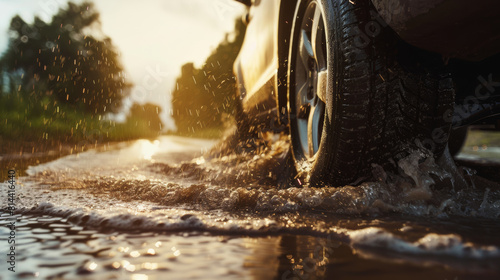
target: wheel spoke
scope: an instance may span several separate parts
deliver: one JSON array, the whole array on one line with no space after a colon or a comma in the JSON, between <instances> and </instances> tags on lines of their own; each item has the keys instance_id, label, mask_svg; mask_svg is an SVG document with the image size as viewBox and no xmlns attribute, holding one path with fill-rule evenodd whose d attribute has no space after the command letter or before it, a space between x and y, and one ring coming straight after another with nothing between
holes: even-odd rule
<instances>
[{"instance_id":1,"label":"wheel spoke","mask_svg":"<svg viewBox=\"0 0 500 280\"><path fill-rule=\"evenodd\" d=\"M317 106L312 107L309 114L308 125L308 144L309 156L312 157L318 150L321 139L322 127L322 123L324 115L324 103L318 102Z\"/></svg>"},{"instance_id":2,"label":"wheel spoke","mask_svg":"<svg viewBox=\"0 0 500 280\"><path fill-rule=\"evenodd\" d=\"M327 70L323 70L325 71L318 72L317 89L316 95L317 94L319 99L324 103L326 103L326 93L328 89L327 86L328 76L328 72Z\"/></svg>"},{"instance_id":3,"label":"wheel spoke","mask_svg":"<svg viewBox=\"0 0 500 280\"><path fill-rule=\"evenodd\" d=\"M322 21L320 7L316 6L312 20L311 39L312 47L314 55L314 59L315 58L317 62L322 54L322 49L321 45L323 40L322 35L323 34L322 29Z\"/></svg>"},{"instance_id":4,"label":"wheel spoke","mask_svg":"<svg viewBox=\"0 0 500 280\"><path fill-rule=\"evenodd\" d=\"M308 95L309 87L308 83L304 83L304 84L299 90L297 93L296 98L296 107L298 112L300 112L301 108L304 108L304 106L308 106L310 102L309 98L308 100ZM301 118L301 115L303 114L299 114L298 117ZM306 117L305 117L306 119L308 118Z\"/></svg>"},{"instance_id":5,"label":"wheel spoke","mask_svg":"<svg viewBox=\"0 0 500 280\"><path fill-rule=\"evenodd\" d=\"M314 54L313 49L310 38L308 36L305 30L302 30L301 34L300 45L300 56L305 69L309 69L309 61L314 58Z\"/></svg>"}]
</instances>

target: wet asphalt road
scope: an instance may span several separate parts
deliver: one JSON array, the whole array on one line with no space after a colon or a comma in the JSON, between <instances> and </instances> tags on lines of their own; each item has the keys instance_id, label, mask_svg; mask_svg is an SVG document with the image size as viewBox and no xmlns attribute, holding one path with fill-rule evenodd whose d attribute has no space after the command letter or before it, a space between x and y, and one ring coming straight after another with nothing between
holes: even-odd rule
<instances>
[{"instance_id":1,"label":"wet asphalt road","mask_svg":"<svg viewBox=\"0 0 500 280\"><path fill-rule=\"evenodd\" d=\"M464 189L449 190L436 183L421 188L406 174L388 174L386 181L368 182L356 187L312 189L294 185L284 189L281 176L287 172L287 143L278 137L257 152L235 155L209 156L213 141L163 137L155 141L142 140L97 151L92 151L70 156L29 168L26 177L17 178L16 250L18 271L2 275L3 279L39 277L57 279L220 279L349 279L406 278L455 279L498 278L500 270L500 242L498 238L500 210L500 193L491 186L492 182L474 175L466 179L475 184ZM444 174L433 161L415 166L422 178L433 178L428 174ZM495 182L495 163L490 161L485 171L477 168L480 174ZM476 159L463 157L460 162L473 167L486 165ZM2 227L1 252L7 251L7 227ZM426 191L432 198L423 200L414 194ZM6 225L10 215L5 212L0 219L0 223ZM1 262L0 269L7 271L9 264Z\"/></svg>"}]
</instances>

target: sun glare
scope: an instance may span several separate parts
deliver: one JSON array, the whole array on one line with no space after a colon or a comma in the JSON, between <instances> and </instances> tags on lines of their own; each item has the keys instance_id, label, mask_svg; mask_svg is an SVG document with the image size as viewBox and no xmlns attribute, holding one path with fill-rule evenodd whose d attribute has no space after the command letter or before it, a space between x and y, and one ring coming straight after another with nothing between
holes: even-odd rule
<instances>
[{"instance_id":1,"label":"sun glare","mask_svg":"<svg viewBox=\"0 0 500 280\"><path fill-rule=\"evenodd\" d=\"M152 160L153 155L155 155L158 151L160 142L157 140L153 141L153 142L146 140L141 140L140 145L141 143L141 157L146 160Z\"/></svg>"}]
</instances>

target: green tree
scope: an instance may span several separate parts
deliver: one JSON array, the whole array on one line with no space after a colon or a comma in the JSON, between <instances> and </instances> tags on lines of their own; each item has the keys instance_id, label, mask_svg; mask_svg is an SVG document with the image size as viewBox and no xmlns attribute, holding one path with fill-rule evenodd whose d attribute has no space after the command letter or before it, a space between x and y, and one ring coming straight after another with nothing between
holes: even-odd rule
<instances>
[{"instance_id":1,"label":"green tree","mask_svg":"<svg viewBox=\"0 0 500 280\"><path fill-rule=\"evenodd\" d=\"M119 61L119 56L110 38L103 35L100 29L99 14L92 3L86 2L79 5L69 2L67 9L60 9L58 13L54 15L51 22L47 23L36 16L33 23L27 23L19 16L15 16L11 21L9 32L10 40L8 49L3 55L0 63L12 75L17 75L21 77L21 86L30 90L31 98L40 98L45 95L53 95L59 102L66 103L93 113L116 112L121 106L122 99L128 95L131 85L125 80L122 67Z\"/></svg>"},{"instance_id":2,"label":"green tree","mask_svg":"<svg viewBox=\"0 0 500 280\"><path fill-rule=\"evenodd\" d=\"M227 34L225 38L207 59L204 64L200 69L195 68L192 63L188 63L183 66L181 73L176 82L176 86L172 94L173 117L179 132L189 133L197 129L221 127L225 120L224 117L235 114L236 90L236 82L232 70L234 62L238 54L242 44L246 27L239 18L235 23L235 29L233 34Z\"/></svg>"}]
</instances>

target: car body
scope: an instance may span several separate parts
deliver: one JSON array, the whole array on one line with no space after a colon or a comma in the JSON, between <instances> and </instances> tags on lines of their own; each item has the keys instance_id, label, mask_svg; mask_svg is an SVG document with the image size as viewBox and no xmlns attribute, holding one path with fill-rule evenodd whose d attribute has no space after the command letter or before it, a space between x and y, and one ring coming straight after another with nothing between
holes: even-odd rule
<instances>
[{"instance_id":1,"label":"car body","mask_svg":"<svg viewBox=\"0 0 500 280\"><path fill-rule=\"evenodd\" d=\"M373 4L379 14L390 27L395 30L400 37L407 42L420 48L425 49L451 57L474 61L479 61L498 53L500 49L500 13L498 9L498 1L492 0L482 0L473 2L461 0L426 0L422 1L400 0L372 0Z\"/></svg>"},{"instance_id":2,"label":"car body","mask_svg":"<svg viewBox=\"0 0 500 280\"><path fill-rule=\"evenodd\" d=\"M468 0L427 0L423 1L401 0L372 0L373 4L380 16L376 20L379 25L387 24L392 28L406 41L418 47L439 53L452 58L458 58L470 61L478 61L497 54L500 50L500 12L497 0L487 0L475 1L472 6ZM247 16L249 22L244 43L234 66L234 72L237 78L240 95L243 101L245 111L254 116L262 114L269 114L270 110L275 112L281 103L279 111L284 116L286 90L280 90L286 82L280 66L288 57L289 40L296 1L270 0L241 1L250 7ZM449 10L443 18L443 9Z\"/></svg>"},{"instance_id":3,"label":"car body","mask_svg":"<svg viewBox=\"0 0 500 280\"><path fill-rule=\"evenodd\" d=\"M465 104L466 114L459 115L448 109L448 117L456 127L487 120L491 124L498 124L498 115L500 111L500 99L496 97L500 91L494 79L499 72L497 65L500 48L500 12L498 1L492 0L478 0L473 3L463 0L427 0L423 1L401 0L358 0L349 2L355 7L360 1L365 15L361 16L363 25L359 24L355 33L359 42L383 41L386 35L378 36L390 28L403 43L442 57L444 64L451 65L451 73L461 78L456 89L456 104ZM246 17L248 24L243 45L234 65L243 111L252 122L263 124L262 128L278 129L289 124L290 117L290 76L293 72L293 37L296 41L301 35L294 34L294 30L304 26L305 19L300 23L297 18L308 15L307 5L317 6L321 13L322 24L326 25L328 55L333 56L331 48L336 42L332 37L341 31L330 30L330 21L349 21L351 17L357 17L360 12L354 10L343 15L347 2L334 0L326 1L239 0L249 7ZM482 84L491 92L488 98L478 98L471 89L470 84ZM321 81L321 72L313 72L315 82L326 87L326 81ZM329 88L333 87L334 78L328 78ZM471 105L480 105L482 109L470 108ZM324 100L327 111L332 106ZM335 12L340 15L341 19L334 19ZM396 51L393 56L402 55ZM340 68L351 69L348 65ZM337 113L328 111L331 115Z\"/></svg>"}]
</instances>

